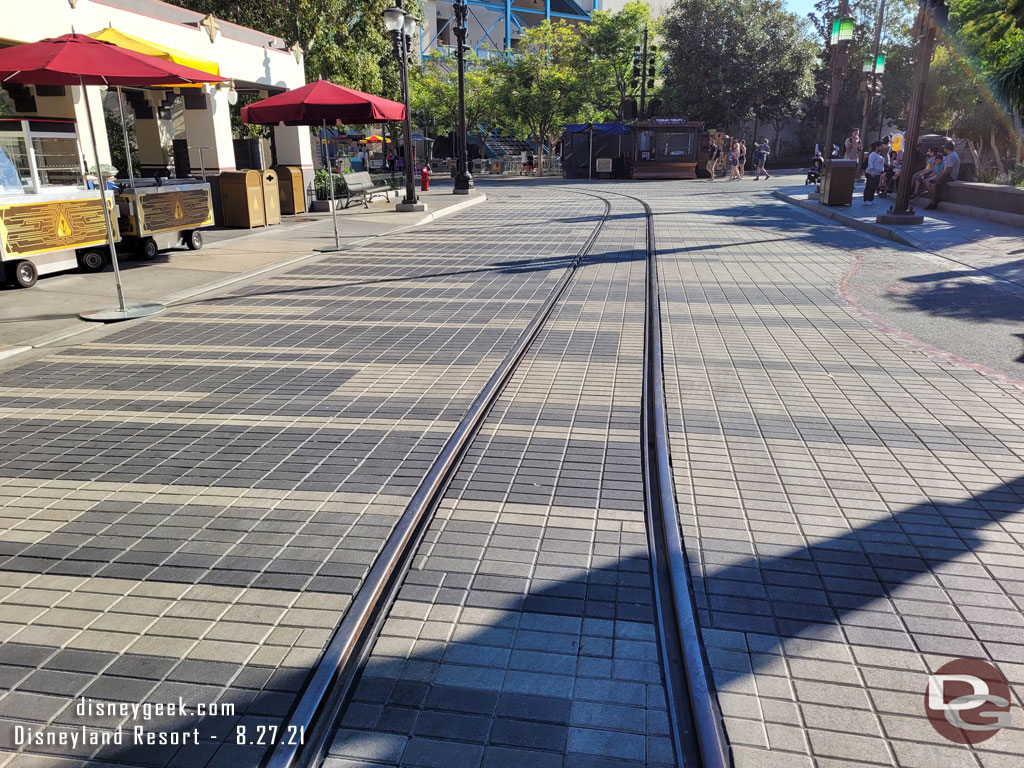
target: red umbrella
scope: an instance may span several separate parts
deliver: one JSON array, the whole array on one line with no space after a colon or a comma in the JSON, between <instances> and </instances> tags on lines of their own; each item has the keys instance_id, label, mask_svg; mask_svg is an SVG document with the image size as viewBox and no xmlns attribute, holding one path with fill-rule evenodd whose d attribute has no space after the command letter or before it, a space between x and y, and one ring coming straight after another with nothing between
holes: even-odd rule
<instances>
[{"instance_id":1,"label":"red umbrella","mask_svg":"<svg viewBox=\"0 0 1024 768\"><path fill-rule=\"evenodd\" d=\"M328 122L335 123L361 124L405 119L405 108L403 104L322 80L318 80L296 89L273 96L242 108L241 115L242 122L269 125L321 125L325 136ZM333 176L329 161L327 167L336 249L341 249L337 224Z\"/></svg>"},{"instance_id":2,"label":"red umbrella","mask_svg":"<svg viewBox=\"0 0 1024 768\"><path fill-rule=\"evenodd\" d=\"M224 82L226 78L179 65L165 60L121 48L111 43L75 33L16 46L0 50L0 82L43 85L82 85L97 171L100 172L100 161L86 85L127 86L165 85ZM114 242L113 230L106 202L105 182L99 184L101 205L106 224L111 260L114 270L119 302L118 309L82 314L83 319L106 321L121 320L153 314L162 310L164 306L153 303L125 305Z\"/></svg>"},{"instance_id":3,"label":"red umbrella","mask_svg":"<svg viewBox=\"0 0 1024 768\"><path fill-rule=\"evenodd\" d=\"M302 87L273 96L242 108L242 122L269 125L283 124L290 125L317 125L324 121L361 124L405 119L405 107L400 103L321 80L317 80Z\"/></svg>"},{"instance_id":4,"label":"red umbrella","mask_svg":"<svg viewBox=\"0 0 1024 768\"><path fill-rule=\"evenodd\" d=\"M118 47L114 44L73 33L0 50L0 81L25 84L74 85L146 86L157 83L171 85L216 82L227 82L226 78Z\"/></svg>"}]
</instances>

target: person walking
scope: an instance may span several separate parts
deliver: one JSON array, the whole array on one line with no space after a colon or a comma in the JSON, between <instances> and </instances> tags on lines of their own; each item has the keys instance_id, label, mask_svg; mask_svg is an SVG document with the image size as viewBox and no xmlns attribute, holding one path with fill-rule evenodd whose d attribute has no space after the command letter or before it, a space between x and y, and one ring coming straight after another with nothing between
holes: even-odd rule
<instances>
[{"instance_id":1,"label":"person walking","mask_svg":"<svg viewBox=\"0 0 1024 768\"><path fill-rule=\"evenodd\" d=\"M770 154L770 146L766 137L762 137L761 142L757 149L756 158L757 166L755 172L755 180L759 180L762 173L767 181L770 176L766 169L766 164Z\"/></svg>"},{"instance_id":2,"label":"person walking","mask_svg":"<svg viewBox=\"0 0 1024 768\"><path fill-rule=\"evenodd\" d=\"M721 153L721 151L715 136L710 139L708 150L708 155L709 159L707 163L706 168L710 176L710 181L715 181L717 163Z\"/></svg>"},{"instance_id":3,"label":"person walking","mask_svg":"<svg viewBox=\"0 0 1024 768\"><path fill-rule=\"evenodd\" d=\"M871 152L868 158L865 170L866 176L866 181L863 196L864 205L874 205L874 198L880 182L885 166L885 159L879 152L880 142L876 141L871 144Z\"/></svg>"},{"instance_id":4,"label":"person walking","mask_svg":"<svg viewBox=\"0 0 1024 768\"><path fill-rule=\"evenodd\" d=\"M747 149L745 140L741 140L739 144L739 162L738 166L739 172L739 177L742 179L745 173L745 168L747 160Z\"/></svg>"},{"instance_id":5,"label":"person walking","mask_svg":"<svg viewBox=\"0 0 1024 768\"><path fill-rule=\"evenodd\" d=\"M733 138L730 145L728 155L728 164L730 168L730 173L729 180L739 180L740 178L738 169L739 159L739 148L738 141L734 138Z\"/></svg>"}]
</instances>

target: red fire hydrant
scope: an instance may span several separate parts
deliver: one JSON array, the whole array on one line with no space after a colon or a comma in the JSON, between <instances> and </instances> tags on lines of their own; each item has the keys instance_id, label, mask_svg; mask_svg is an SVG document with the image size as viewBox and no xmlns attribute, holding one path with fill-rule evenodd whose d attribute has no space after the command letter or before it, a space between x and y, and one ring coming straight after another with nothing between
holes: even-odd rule
<instances>
[{"instance_id":1,"label":"red fire hydrant","mask_svg":"<svg viewBox=\"0 0 1024 768\"><path fill-rule=\"evenodd\" d=\"M424 165L421 169L421 191L429 191L430 172L428 166Z\"/></svg>"}]
</instances>

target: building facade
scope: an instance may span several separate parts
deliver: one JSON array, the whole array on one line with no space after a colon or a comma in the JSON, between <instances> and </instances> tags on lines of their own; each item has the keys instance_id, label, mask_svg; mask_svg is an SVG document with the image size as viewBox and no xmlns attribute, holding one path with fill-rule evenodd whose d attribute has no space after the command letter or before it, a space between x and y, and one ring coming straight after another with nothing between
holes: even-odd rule
<instances>
[{"instance_id":1,"label":"building facade","mask_svg":"<svg viewBox=\"0 0 1024 768\"><path fill-rule=\"evenodd\" d=\"M0 47L59 36L73 31L90 35L110 26L128 35L217 63L221 75L233 81L217 87L183 88L124 88L126 105L133 115L141 168L135 171L141 175L171 175L183 159L174 155L186 151L191 171L213 176L236 167L231 112L239 91L267 96L305 84L302 51L290 49L282 39L155 0L36 0L31 13L25 12L23 0L0 0ZM84 146L89 144L89 125L80 87L4 85L4 89L18 116L75 119ZM304 175L311 176L313 167L307 127L276 127L273 136L277 162L302 167ZM105 88L88 86L102 163L110 163L110 151L101 104L112 96Z\"/></svg>"}]
</instances>

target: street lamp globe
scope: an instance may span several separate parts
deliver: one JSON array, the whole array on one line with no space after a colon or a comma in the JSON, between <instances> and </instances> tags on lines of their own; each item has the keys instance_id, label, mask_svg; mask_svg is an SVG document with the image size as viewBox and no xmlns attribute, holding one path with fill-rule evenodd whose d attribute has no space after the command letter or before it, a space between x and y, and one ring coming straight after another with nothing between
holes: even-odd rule
<instances>
[{"instance_id":1,"label":"street lamp globe","mask_svg":"<svg viewBox=\"0 0 1024 768\"><path fill-rule=\"evenodd\" d=\"M409 37L413 36L417 30L419 22L419 20L415 15L410 13L404 16L403 26L404 24L404 34Z\"/></svg>"},{"instance_id":2,"label":"street lamp globe","mask_svg":"<svg viewBox=\"0 0 1024 768\"><path fill-rule=\"evenodd\" d=\"M401 8L393 7L383 11L384 24L386 29L390 32L396 32L400 31L405 23L405 14Z\"/></svg>"}]
</instances>

